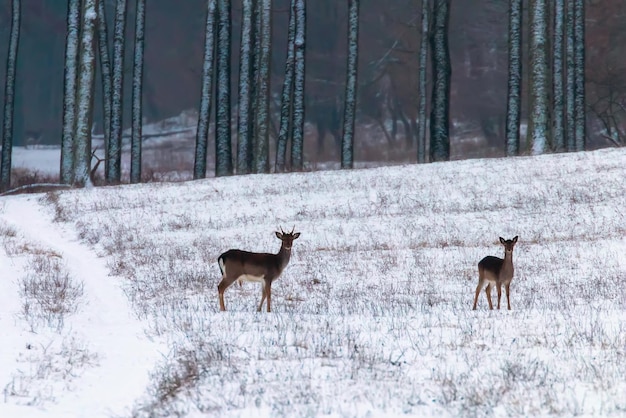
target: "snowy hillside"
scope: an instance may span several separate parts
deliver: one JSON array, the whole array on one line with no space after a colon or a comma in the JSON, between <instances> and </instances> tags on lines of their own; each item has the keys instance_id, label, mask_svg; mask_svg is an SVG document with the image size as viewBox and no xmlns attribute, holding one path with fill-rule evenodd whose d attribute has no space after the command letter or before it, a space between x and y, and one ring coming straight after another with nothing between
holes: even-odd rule
<instances>
[{"instance_id":1,"label":"snowy hillside","mask_svg":"<svg viewBox=\"0 0 626 418\"><path fill-rule=\"evenodd\" d=\"M4 393L0 416L40 417L171 416L369 416L582 415L623 416L626 412L626 224L625 151L603 150L594 152L343 171L244 176L188 182L111 187L37 195L5 197L0 200L0 330L0 380ZM272 313L256 313L261 286L251 283L231 286L225 293L227 312L219 312L217 287L220 277L216 259L227 248L276 253L280 244L272 232L281 227L303 233L294 243L291 262L272 288ZM512 310L489 311L484 291L480 296L476 312L471 310L477 279L477 262L486 255L504 255L498 237L510 238L520 235L513 256L516 271L511 287Z\"/></svg>"}]
</instances>

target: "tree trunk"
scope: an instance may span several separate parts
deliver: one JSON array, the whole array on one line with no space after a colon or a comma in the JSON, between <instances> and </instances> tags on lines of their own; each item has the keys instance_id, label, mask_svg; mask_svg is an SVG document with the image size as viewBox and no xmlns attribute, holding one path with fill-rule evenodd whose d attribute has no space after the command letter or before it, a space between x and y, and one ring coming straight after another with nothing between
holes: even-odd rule
<instances>
[{"instance_id":1,"label":"tree trunk","mask_svg":"<svg viewBox=\"0 0 626 418\"><path fill-rule=\"evenodd\" d=\"M84 0L83 7L82 24L80 42L80 64L78 82L76 130L75 141L75 160L73 180L74 185L80 187L93 185L90 178L91 156L91 129L93 117L93 98L95 75L95 26L97 18L97 0Z\"/></svg>"},{"instance_id":2,"label":"tree trunk","mask_svg":"<svg viewBox=\"0 0 626 418\"><path fill-rule=\"evenodd\" d=\"M305 74L306 70L305 61L306 33L306 5L305 0L296 0L295 10L296 16L296 24L294 70L294 88L292 148L291 149L291 169L299 171L303 169L304 124L305 120Z\"/></svg>"},{"instance_id":3,"label":"tree trunk","mask_svg":"<svg viewBox=\"0 0 626 418\"><path fill-rule=\"evenodd\" d=\"M354 136L356 109L357 93L358 61L359 10L359 0L348 0L348 16L349 21L348 30L348 47L347 78L345 96L344 119L341 159L341 169L350 169L354 167Z\"/></svg>"},{"instance_id":4,"label":"tree trunk","mask_svg":"<svg viewBox=\"0 0 626 418\"><path fill-rule=\"evenodd\" d=\"M567 151L574 151L576 148L575 125L575 61L574 50L575 52L574 7L574 0L566 0L566 20L565 24L566 28L566 82L565 125L566 143Z\"/></svg>"},{"instance_id":5,"label":"tree trunk","mask_svg":"<svg viewBox=\"0 0 626 418\"><path fill-rule=\"evenodd\" d=\"M243 0L241 37L239 79L239 107L238 130L237 169L237 174L248 174L252 155L250 145L249 147L250 132L252 125L251 87L254 82L253 77L252 51L253 45L253 9L254 4L253 0Z\"/></svg>"},{"instance_id":6,"label":"tree trunk","mask_svg":"<svg viewBox=\"0 0 626 418\"><path fill-rule=\"evenodd\" d=\"M139 183L141 179L142 151L142 92L143 76L144 54L145 0L137 0L136 7L135 40L133 71L132 96L132 121L131 144L131 156L130 179L130 183Z\"/></svg>"},{"instance_id":7,"label":"tree trunk","mask_svg":"<svg viewBox=\"0 0 626 418\"><path fill-rule=\"evenodd\" d=\"M233 174L231 135L231 102L230 89L231 69L230 65L231 53L231 4L230 0L217 0L218 37L217 44L217 76L216 99L217 103L216 110L216 161L215 172L216 176L224 176Z\"/></svg>"},{"instance_id":8,"label":"tree trunk","mask_svg":"<svg viewBox=\"0 0 626 418\"><path fill-rule=\"evenodd\" d=\"M553 68L552 72L553 78L553 149L558 152L562 152L566 149L564 130L564 94L563 61L564 31L564 0L555 0L554 7L553 44Z\"/></svg>"},{"instance_id":9,"label":"tree trunk","mask_svg":"<svg viewBox=\"0 0 626 418\"><path fill-rule=\"evenodd\" d=\"M292 114L294 75L295 47L296 21L295 9L296 0L291 0L290 5L290 14L288 28L287 52L285 68L285 76L283 84L281 100L281 107L279 131L276 154L276 171L281 172L285 171L287 145L289 137L289 131Z\"/></svg>"},{"instance_id":10,"label":"tree trunk","mask_svg":"<svg viewBox=\"0 0 626 418\"><path fill-rule=\"evenodd\" d=\"M429 0L422 0L421 21L421 33L419 59L418 82L418 115L419 123L417 135L417 159L418 163L426 163L426 131L427 79L428 42L429 28Z\"/></svg>"},{"instance_id":11,"label":"tree trunk","mask_svg":"<svg viewBox=\"0 0 626 418\"><path fill-rule=\"evenodd\" d=\"M529 44L530 70L530 104L528 137L527 141L531 155L537 155L545 153L548 148L548 116L549 112L548 99L548 65L546 44L547 38L547 5L546 0L530 0L530 40Z\"/></svg>"},{"instance_id":12,"label":"tree trunk","mask_svg":"<svg viewBox=\"0 0 626 418\"><path fill-rule=\"evenodd\" d=\"M259 78L261 51L261 42L260 38L262 21L261 17L260 0L253 0L252 9L252 37L253 41L251 47L251 63L252 67L251 72L252 82L250 90L250 102L251 107L250 122L250 126L247 144L247 151L249 157L247 161L247 172L252 173L254 170L254 157L256 146L256 140L258 133L258 110L260 101L259 92Z\"/></svg>"},{"instance_id":13,"label":"tree trunk","mask_svg":"<svg viewBox=\"0 0 626 418\"><path fill-rule=\"evenodd\" d=\"M575 66L574 67L575 96L574 103L575 147L576 151L584 151L586 146L586 122L585 111L586 106L585 83L585 4L584 0L574 0L574 36L575 40L574 55Z\"/></svg>"},{"instance_id":14,"label":"tree trunk","mask_svg":"<svg viewBox=\"0 0 626 418\"><path fill-rule=\"evenodd\" d=\"M431 144L430 148L431 162L450 160L449 115L449 104L451 69L448 42L448 35L450 0L435 0L433 12L433 30L430 41L431 42L433 73L432 104L430 124L430 136Z\"/></svg>"},{"instance_id":15,"label":"tree trunk","mask_svg":"<svg viewBox=\"0 0 626 418\"><path fill-rule=\"evenodd\" d=\"M271 67L271 33L272 29L271 14L272 0L259 0L261 11L261 29L260 40L261 44L258 88L258 105L256 109L258 113L257 124L256 144L254 156L254 172L259 173L265 173L269 172L269 125L270 121L269 108L270 83Z\"/></svg>"},{"instance_id":16,"label":"tree trunk","mask_svg":"<svg viewBox=\"0 0 626 418\"><path fill-rule=\"evenodd\" d=\"M60 171L60 184L69 184L72 182L73 168L75 158L73 145L74 139L76 115L76 98L77 78L78 56L78 40L80 25L80 0L69 0L68 5L64 77L63 110L63 124L61 146Z\"/></svg>"},{"instance_id":17,"label":"tree trunk","mask_svg":"<svg viewBox=\"0 0 626 418\"><path fill-rule=\"evenodd\" d=\"M98 38L99 54L101 73L102 91L103 113L103 129L105 153L110 140L111 116L112 81L110 55L109 49L108 30L105 9L105 1L98 1ZM107 171L106 166L108 165L108 161L105 156L105 172Z\"/></svg>"},{"instance_id":18,"label":"tree trunk","mask_svg":"<svg viewBox=\"0 0 626 418\"><path fill-rule=\"evenodd\" d=\"M1 163L0 174L1 172L0 191L3 192L10 189L12 161L11 163L13 140L13 126L16 72L17 56L19 44L21 17L21 0L12 0L12 14L10 38L9 49L7 59L4 106L4 119L2 145Z\"/></svg>"},{"instance_id":19,"label":"tree trunk","mask_svg":"<svg viewBox=\"0 0 626 418\"><path fill-rule=\"evenodd\" d=\"M215 32L216 0L207 0L207 12L205 28L205 38L203 62L202 83L198 122L196 136L196 143L194 165L194 179L206 178L206 171L209 127L210 119L214 68Z\"/></svg>"},{"instance_id":20,"label":"tree trunk","mask_svg":"<svg viewBox=\"0 0 626 418\"><path fill-rule=\"evenodd\" d=\"M519 154L520 144L521 93L522 71L521 51L522 41L522 0L511 0L509 6L509 32L508 47L509 57L507 107L505 156L515 156Z\"/></svg>"},{"instance_id":21,"label":"tree trunk","mask_svg":"<svg viewBox=\"0 0 626 418\"><path fill-rule=\"evenodd\" d=\"M105 153L105 158L108 162L105 166L105 178L108 183L120 183L121 179L122 128L123 104L124 53L125 43L125 28L127 13L127 4L126 0L116 0L114 32L113 55L112 93L111 104L111 117L110 138L108 146Z\"/></svg>"}]
</instances>

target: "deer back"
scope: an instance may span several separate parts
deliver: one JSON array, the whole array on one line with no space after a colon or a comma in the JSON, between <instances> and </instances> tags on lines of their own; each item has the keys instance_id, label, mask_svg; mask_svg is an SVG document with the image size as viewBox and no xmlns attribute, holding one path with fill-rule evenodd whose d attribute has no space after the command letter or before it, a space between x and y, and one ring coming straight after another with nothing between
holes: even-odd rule
<instances>
[{"instance_id":1,"label":"deer back","mask_svg":"<svg viewBox=\"0 0 626 418\"><path fill-rule=\"evenodd\" d=\"M262 253L256 253L233 249L221 254L218 260L222 274L234 279L236 279L243 275L247 275L257 277L263 277L266 279L274 279L279 275L282 269L280 258L276 254Z\"/></svg>"},{"instance_id":2,"label":"deer back","mask_svg":"<svg viewBox=\"0 0 626 418\"><path fill-rule=\"evenodd\" d=\"M493 273L497 276L501 271L503 266L504 260L498 257L492 256L486 256L479 262L478 266L482 269Z\"/></svg>"}]
</instances>

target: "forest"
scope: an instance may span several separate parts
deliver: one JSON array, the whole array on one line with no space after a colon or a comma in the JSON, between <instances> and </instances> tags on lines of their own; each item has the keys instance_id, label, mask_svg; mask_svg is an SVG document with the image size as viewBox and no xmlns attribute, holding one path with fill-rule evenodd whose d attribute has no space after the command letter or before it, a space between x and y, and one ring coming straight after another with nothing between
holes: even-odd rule
<instances>
[{"instance_id":1,"label":"forest","mask_svg":"<svg viewBox=\"0 0 626 418\"><path fill-rule=\"evenodd\" d=\"M396 162L413 162L418 160L414 129L418 111L418 77L422 11L422 2L418 0L400 0L392 2L361 0L359 4L358 67L355 146L358 158ZM490 0L450 0L447 32L450 61L449 111L450 159L504 155L507 99L509 19L509 2ZM4 42L0 42L0 57L7 57L13 3L21 3L20 37L15 82L15 102L13 122L13 145L61 144L63 114L64 52L66 46L68 2L42 2L38 0L3 1L0 7L0 26ZM142 104L142 122L154 122L199 108L202 86L207 0L190 0L179 2L152 0L146 5ZM348 2L318 0L306 4L306 70L304 94L306 124L316 129L308 130L305 143L318 158L339 159L348 55ZM586 149L623 145L624 141L624 98L626 94L624 48L626 5L620 1L586 0L584 4L585 58L584 64ZM271 12L270 116L267 123L272 144L277 140L280 115L280 98L285 72L290 0L268 2ZM122 2L126 3L122 129L130 128L133 47L137 1ZM233 108L230 119L236 124L243 2L227 2L231 8L230 84ZM530 2L519 1L522 7L521 126L525 126L529 116L530 35ZM95 67L93 110L93 133L103 133L103 124L101 68L99 62ZM553 56L555 4L564 3L539 1L546 8L548 25L544 47L549 58ZM114 20L118 0L103 0L110 48L113 44ZM431 101L432 70L429 59L426 97ZM6 80L6 67L0 65L0 80ZM357 151L368 142L367 153ZM522 153L526 141L522 130ZM3 82L0 92L4 98L5 86Z\"/></svg>"}]
</instances>

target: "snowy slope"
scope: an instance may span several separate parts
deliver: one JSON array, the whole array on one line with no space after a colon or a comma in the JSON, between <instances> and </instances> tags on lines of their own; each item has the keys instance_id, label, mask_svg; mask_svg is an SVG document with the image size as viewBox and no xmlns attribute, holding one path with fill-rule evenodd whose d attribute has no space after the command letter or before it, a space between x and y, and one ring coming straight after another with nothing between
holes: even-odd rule
<instances>
[{"instance_id":1,"label":"snowy slope","mask_svg":"<svg viewBox=\"0 0 626 418\"><path fill-rule=\"evenodd\" d=\"M1 267L0 326L5 337L0 348L0 381L5 387L5 402L0 404L0 416L258 416L332 416L587 415L620 416L626 412L626 240L624 171L626 154L623 150L603 150L594 152L345 171L243 176L182 183L125 186L63 192L47 196L7 197L0 200ZM62 259L72 276L85 285L76 313L68 314L61 332L43 326L33 334L22 316L19 283L33 263L28 260L35 251ZM273 287L272 314L254 312L260 296L258 285L234 286L226 291L227 313L218 312L218 254L230 248L275 252L280 246L272 231L294 227L303 234L294 244L292 261ZM508 237L520 236L514 255L516 271L512 286L512 310L488 311L483 291L476 311L471 310L477 278L476 263L486 255L503 256L498 236ZM54 364L67 365L67 353L80 353L71 373L32 373L45 355L31 356L52 341ZM9 385L26 369L30 390Z\"/></svg>"}]
</instances>

